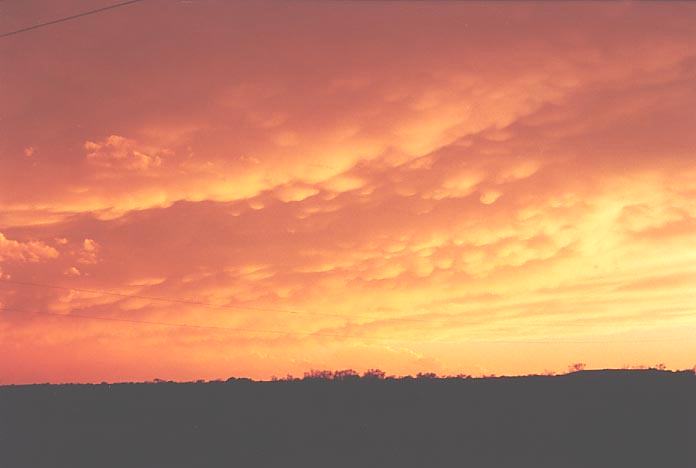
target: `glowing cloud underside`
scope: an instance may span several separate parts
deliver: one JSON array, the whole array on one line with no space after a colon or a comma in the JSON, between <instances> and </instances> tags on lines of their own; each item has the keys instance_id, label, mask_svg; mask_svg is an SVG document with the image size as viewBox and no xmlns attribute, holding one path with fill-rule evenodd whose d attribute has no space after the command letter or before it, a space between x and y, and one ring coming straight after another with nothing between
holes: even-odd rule
<instances>
[{"instance_id":1,"label":"glowing cloud underside","mask_svg":"<svg viewBox=\"0 0 696 468\"><path fill-rule=\"evenodd\" d=\"M517 4L322 2L202 2L170 4L146 3L12 37L0 42L2 121L0 159L0 382L180 379L299 374L311 368L381 368L390 373L522 373L560 370L580 360L595 368L663 362L673 368L693 367L696 354L696 123L696 6L688 4ZM50 18L75 13L79 1L5 4L0 29L9 30L35 21L36 10Z\"/></svg>"}]
</instances>

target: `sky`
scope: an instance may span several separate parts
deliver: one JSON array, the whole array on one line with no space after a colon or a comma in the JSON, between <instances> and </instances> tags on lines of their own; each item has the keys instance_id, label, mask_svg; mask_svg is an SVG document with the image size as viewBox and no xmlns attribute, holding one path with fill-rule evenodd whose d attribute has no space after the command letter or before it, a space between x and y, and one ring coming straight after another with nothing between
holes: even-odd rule
<instances>
[{"instance_id":1,"label":"sky","mask_svg":"<svg viewBox=\"0 0 696 468\"><path fill-rule=\"evenodd\" d=\"M0 39L0 383L132 381L158 378L180 380L298 375L311 369L379 368L390 374L512 375L563 371L579 361L591 368L665 365L672 369L693 368L696 358L696 5L685 3L418 2L150 0ZM106 5L109 1L29 1L0 3L0 34Z\"/></svg>"}]
</instances>

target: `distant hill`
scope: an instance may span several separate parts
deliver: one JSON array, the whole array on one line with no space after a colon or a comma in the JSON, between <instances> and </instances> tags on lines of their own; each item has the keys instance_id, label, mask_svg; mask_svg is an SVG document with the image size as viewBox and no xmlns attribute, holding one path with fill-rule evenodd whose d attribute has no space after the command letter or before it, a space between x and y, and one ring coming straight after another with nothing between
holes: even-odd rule
<instances>
[{"instance_id":1,"label":"distant hill","mask_svg":"<svg viewBox=\"0 0 696 468\"><path fill-rule=\"evenodd\" d=\"M434 378L430 376L401 379L369 378L319 379L261 382L233 378L226 382L75 385L0 386L0 467L14 468L67 467L286 467L552 467L556 468L637 467L696 467L696 377L693 372L672 372L653 370L579 371L568 375L488 378Z\"/></svg>"}]
</instances>

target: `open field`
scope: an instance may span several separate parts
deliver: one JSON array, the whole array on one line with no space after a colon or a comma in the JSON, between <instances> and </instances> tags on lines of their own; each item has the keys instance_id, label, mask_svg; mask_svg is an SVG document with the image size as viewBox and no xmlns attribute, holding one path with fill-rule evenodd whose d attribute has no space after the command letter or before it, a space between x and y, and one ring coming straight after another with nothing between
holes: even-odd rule
<instances>
[{"instance_id":1,"label":"open field","mask_svg":"<svg viewBox=\"0 0 696 468\"><path fill-rule=\"evenodd\" d=\"M474 379L419 379L322 381L318 380L263 382L232 380L227 382L88 385L41 385L0 387L0 466L11 468L36 467L160 467L275 466L375 467L396 466L549 467L693 467L696 435L696 376L691 372L631 371L586 371L563 376Z\"/></svg>"}]
</instances>

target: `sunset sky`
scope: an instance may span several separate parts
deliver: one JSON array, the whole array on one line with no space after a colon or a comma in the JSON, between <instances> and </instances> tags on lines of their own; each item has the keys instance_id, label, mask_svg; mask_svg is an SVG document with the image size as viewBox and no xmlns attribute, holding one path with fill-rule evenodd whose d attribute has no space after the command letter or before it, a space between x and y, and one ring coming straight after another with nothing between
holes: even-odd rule
<instances>
[{"instance_id":1,"label":"sunset sky","mask_svg":"<svg viewBox=\"0 0 696 468\"><path fill-rule=\"evenodd\" d=\"M521 374L563 370L581 361L593 368L664 364L675 370L696 365L696 5L685 3L418 2L150 0L0 39L0 383L73 382L301 375L308 369L379 368L390 374ZM107 5L110 1L28 1L0 3L0 34Z\"/></svg>"}]
</instances>

